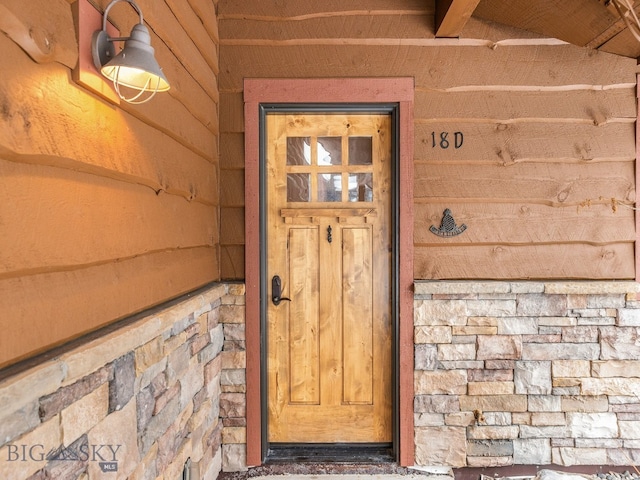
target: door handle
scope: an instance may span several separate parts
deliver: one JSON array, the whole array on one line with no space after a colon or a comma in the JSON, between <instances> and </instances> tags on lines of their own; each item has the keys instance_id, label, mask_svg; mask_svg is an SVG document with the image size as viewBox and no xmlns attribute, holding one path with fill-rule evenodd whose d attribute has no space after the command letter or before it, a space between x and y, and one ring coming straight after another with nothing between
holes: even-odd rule
<instances>
[{"instance_id":1,"label":"door handle","mask_svg":"<svg viewBox=\"0 0 640 480\"><path fill-rule=\"evenodd\" d=\"M281 279L278 275L272 276L272 300L273 304L277 306L283 301L291 301L291 299L287 298L281 296L282 292L282 283Z\"/></svg>"}]
</instances>

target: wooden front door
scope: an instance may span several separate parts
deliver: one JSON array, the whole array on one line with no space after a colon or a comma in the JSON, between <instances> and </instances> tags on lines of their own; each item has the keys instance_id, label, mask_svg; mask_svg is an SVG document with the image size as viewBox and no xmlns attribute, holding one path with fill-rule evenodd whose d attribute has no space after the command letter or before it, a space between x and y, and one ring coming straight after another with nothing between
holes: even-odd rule
<instances>
[{"instance_id":1,"label":"wooden front door","mask_svg":"<svg viewBox=\"0 0 640 480\"><path fill-rule=\"evenodd\" d=\"M313 113L280 113L266 114L266 276L268 297L266 311L268 408L268 441L275 443L384 443L392 441L392 420L391 219L391 118L390 114L352 113L341 114Z\"/></svg>"}]
</instances>

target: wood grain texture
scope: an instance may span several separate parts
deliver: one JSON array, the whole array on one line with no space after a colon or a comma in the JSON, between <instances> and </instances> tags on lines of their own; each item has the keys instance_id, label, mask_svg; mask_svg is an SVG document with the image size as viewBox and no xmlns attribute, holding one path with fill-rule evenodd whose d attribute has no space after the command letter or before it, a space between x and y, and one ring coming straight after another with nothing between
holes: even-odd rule
<instances>
[{"instance_id":1,"label":"wood grain texture","mask_svg":"<svg viewBox=\"0 0 640 480\"><path fill-rule=\"evenodd\" d=\"M142 111L146 112L156 103L160 106L155 108L162 108L163 116L167 115L175 109L171 106L176 103L180 104L214 134L218 132L218 119L216 113L218 104L217 77L213 76L212 82L216 89L213 93L206 89L191 74L181 60L172 53L168 46L163 43L159 37L153 44L158 62L162 64L163 71L171 84L171 88L166 95L161 96L149 104L142 105L143 108L137 107ZM147 115L144 119L149 122L153 120L155 116ZM129 109L126 111L138 111L138 109Z\"/></svg>"},{"instance_id":2,"label":"wood grain texture","mask_svg":"<svg viewBox=\"0 0 640 480\"><path fill-rule=\"evenodd\" d=\"M224 162L220 165L220 171L240 170L244 170L245 166L244 155L244 135L241 133L221 133L220 152L220 158L224 158Z\"/></svg>"},{"instance_id":3,"label":"wood grain texture","mask_svg":"<svg viewBox=\"0 0 640 480\"><path fill-rule=\"evenodd\" d=\"M216 11L216 2L212 2L207 0L188 0L189 4L197 15L199 19L203 24L206 30L217 47L219 44L219 40L218 21Z\"/></svg>"},{"instance_id":4,"label":"wood grain texture","mask_svg":"<svg viewBox=\"0 0 640 480\"><path fill-rule=\"evenodd\" d=\"M23 164L0 160L0 198L11 200L0 203L0 215L3 225L13 234L0 236L0 278L60 270L70 270L153 252L183 248L212 247L218 242L218 227L214 207L166 194L157 195L147 188L102 177L47 166ZM28 222L23 212L29 212Z\"/></svg>"},{"instance_id":5,"label":"wood grain texture","mask_svg":"<svg viewBox=\"0 0 640 480\"><path fill-rule=\"evenodd\" d=\"M391 152L390 119L388 115L327 114L311 115L267 115L267 181L269 198L267 224L267 278L278 275L283 279L282 295L291 299L278 305L267 303L268 359L267 363L269 440L275 442L331 443L340 442L385 442L391 440L390 257L389 253L390 195L389 165ZM287 176L290 172L304 170L320 177L323 168L318 149L318 137L345 137L333 154L341 153L341 160L329 168L345 173L355 168L368 170L373 179L371 200L355 203L349 201L346 187L334 202L324 202L319 194L323 187L320 180L311 183L310 202L289 201ZM361 165L349 161L348 139L349 135L370 137L370 163ZM310 160L308 164L289 162L291 151L289 137L310 137Z\"/></svg>"},{"instance_id":6,"label":"wood grain texture","mask_svg":"<svg viewBox=\"0 0 640 480\"><path fill-rule=\"evenodd\" d=\"M153 126L95 99L83 90L68 83L68 70L56 64L37 65L29 61L21 51L4 37L0 37L0 45L5 46L4 56L15 67L8 74L0 76L0 101L4 112L0 119L0 156L21 161L65 167L145 185L157 191L165 191L212 204L216 202L216 172L210 163L214 158L211 132L201 134L207 139L197 143L207 151L207 158L195 153ZM36 94L47 99L33 103ZM189 127L180 127L184 132Z\"/></svg>"},{"instance_id":7,"label":"wood grain texture","mask_svg":"<svg viewBox=\"0 0 640 480\"><path fill-rule=\"evenodd\" d=\"M245 190L246 202L246 218L247 350L247 465L259 465L262 461L261 412L262 393L260 388L261 348L259 289L259 264L261 243L258 231L260 205L258 193L259 139L258 104L262 102L277 102L284 98L296 102L325 102L344 101L345 92L351 101L358 102L378 101L397 102L400 106L399 122L401 126L399 142L400 149L399 160L403 188L399 191L400 223L399 247L401 263L399 293L399 388L400 392L399 411L400 435L398 448L400 464L406 466L414 463L413 420L413 267L413 245L411 235L413 204L412 166L413 152L413 82L411 78L397 79L359 79L318 82L280 80L272 82L246 80L244 114L247 121L244 155L246 162Z\"/></svg>"},{"instance_id":8,"label":"wood grain texture","mask_svg":"<svg viewBox=\"0 0 640 480\"><path fill-rule=\"evenodd\" d=\"M208 98L199 98L197 88L193 88L192 93L185 98L181 95L164 95L138 107L134 109L129 106L124 106L123 110L146 124L155 128L201 157L214 164L218 163L218 147L219 127L218 118L211 118L211 112L217 111L217 104ZM194 105L200 100L204 100L198 106ZM172 85L177 86L172 79ZM204 109L210 108L209 113Z\"/></svg>"},{"instance_id":9,"label":"wood grain texture","mask_svg":"<svg viewBox=\"0 0 640 480\"><path fill-rule=\"evenodd\" d=\"M607 41L598 48L604 52L627 56L631 58L636 58L640 53L640 47L638 42L634 35L622 24L617 25L613 28L614 32L613 36L609 37L607 34ZM601 38L596 38L595 41L601 41Z\"/></svg>"},{"instance_id":10,"label":"wood grain texture","mask_svg":"<svg viewBox=\"0 0 640 480\"><path fill-rule=\"evenodd\" d=\"M343 394L342 402L349 404L372 404L374 400L374 350L372 330L373 326L373 299L374 291L373 264L371 252L372 242L371 227L342 228L342 266L343 329L350 333L344 337L344 356L342 360L343 380L342 390Z\"/></svg>"},{"instance_id":11,"label":"wood grain texture","mask_svg":"<svg viewBox=\"0 0 640 480\"><path fill-rule=\"evenodd\" d=\"M568 164L580 164L594 161L631 162L635 157L635 143L632 136L635 129L634 122L613 123L597 126L591 124L567 123L546 121L516 123L512 122L482 123L460 121L451 122L447 119L425 123L418 120L415 126L415 157L417 163L479 163L500 164L506 166L527 162L562 162ZM462 148L455 147L455 132L460 132L463 136ZM440 132L448 132L448 145L442 149ZM582 168L569 166L568 168Z\"/></svg>"},{"instance_id":12,"label":"wood grain texture","mask_svg":"<svg viewBox=\"0 0 640 480\"><path fill-rule=\"evenodd\" d=\"M435 254L428 269L416 255L415 278L439 278L441 269L451 268L450 278L489 278L498 270L504 278L529 278L551 275L537 264L555 260L555 254L544 252L584 243L588 252L611 245L624 259L613 267L577 262L551 277L589 278L588 268L593 268L593 278L621 275L629 279L627 265L635 265L634 254L627 246L632 233L630 208L636 199L635 66L634 60L568 45L529 32L472 18L455 41L433 39L434 2L393 1L366 5L373 12L366 23L363 1L318 3L309 6L287 5L271 0L249 9L239 1L222 2L220 16L222 74L220 80L222 102L221 121L229 133L220 147L235 167L238 163L237 135L244 130L240 98L244 78L293 78L409 76L415 78L414 201L419 217L414 223L416 245L426 248L437 245L466 249L464 254L447 257ZM465 268L471 252L482 255L482 251L466 248L476 242L485 247L508 245L520 249L527 247L539 259L520 264L517 256L507 256L507 264L497 269L488 262L478 262L479 268ZM443 208L459 206L462 220L474 226L468 238L438 239L427 230L431 224L438 224ZM433 148L433 134L461 132L464 136L464 148ZM613 212L612 200L626 204ZM422 9L427 19L416 13Z\"/></svg>"},{"instance_id":13,"label":"wood grain texture","mask_svg":"<svg viewBox=\"0 0 640 480\"><path fill-rule=\"evenodd\" d=\"M220 4L219 13L219 20L226 20L230 18L258 16L275 21L281 21L291 18L303 19L314 16L327 16L336 17L338 21L350 12L384 11L399 14L407 10L424 12L433 15L434 9L434 4L432 0L354 0L347 2L339 0L328 0L321 2L314 2L309 4L301 3L284 4L276 0L266 0L247 8L247 4L241 0L226 0Z\"/></svg>"},{"instance_id":14,"label":"wood grain texture","mask_svg":"<svg viewBox=\"0 0 640 480\"><path fill-rule=\"evenodd\" d=\"M282 19L274 17L242 16L242 18L229 18L222 23L221 32L225 42L249 38L271 42L284 41L292 43L296 40L341 38L348 39L373 39L377 38L404 39L419 38L425 36L430 39L434 36L427 31L432 19L422 10L407 10L402 12L361 10L342 13L339 22L334 11L331 15L308 15L302 18ZM277 29L266 28L277 24Z\"/></svg>"},{"instance_id":15,"label":"wood grain texture","mask_svg":"<svg viewBox=\"0 0 640 480\"><path fill-rule=\"evenodd\" d=\"M243 98L242 91L237 92L220 94L220 116L226 120L220 127L221 129L221 134L228 133L238 133L244 131Z\"/></svg>"},{"instance_id":16,"label":"wood grain texture","mask_svg":"<svg viewBox=\"0 0 640 480\"><path fill-rule=\"evenodd\" d=\"M635 121L634 104L629 100L636 95L634 85L626 85L619 88L603 89L591 89L577 86L572 89L563 87L543 90L537 89L508 91L496 89L489 91L477 89L446 91L428 88L418 88L416 92L416 110L422 115L415 121L422 122L441 123L445 118L450 123L452 119L467 120L476 119L484 123L492 121L496 123L505 122L573 123L599 125L616 122Z\"/></svg>"},{"instance_id":17,"label":"wood grain texture","mask_svg":"<svg viewBox=\"0 0 640 480\"><path fill-rule=\"evenodd\" d=\"M632 84L636 81L631 59L602 54L568 45L497 45L493 48L488 44L473 46L439 45L435 42L432 49L421 45L399 45L396 40L376 45L352 44L342 41L332 44L312 38L306 45L279 45L273 41L268 44L249 41L241 45L234 45L231 41L221 40L225 61L232 63L220 80L220 91L238 91L244 78L280 78L284 76L307 78L335 76L337 70L345 77L374 76L379 77L414 76L416 86L443 89L463 86L516 86L603 85ZM475 74L467 75L471 70Z\"/></svg>"},{"instance_id":18,"label":"wood grain texture","mask_svg":"<svg viewBox=\"0 0 640 480\"><path fill-rule=\"evenodd\" d=\"M637 208L640 204L640 188L637 187L640 185L640 121L636 125L636 206L635 214L636 224L636 254L635 258L636 274L635 280L640 282L640 256L638 253L638 249L640 245L640 213ZM640 105L638 105L638 116L640 119ZM640 74L637 77L639 87L640 85ZM637 95L640 95L640 90L637 89Z\"/></svg>"},{"instance_id":19,"label":"wood grain texture","mask_svg":"<svg viewBox=\"0 0 640 480\"><path fill-rule=\"evenodd\" d=\"M559 38L576 45L586 45L603 32L611 25L620 20L600 2L564 2L559 4L554 2L515 2L507 0L489 0L481 2L475 12L477 16L486 18L496 22L512 25L548 36Z\"/></svg>"},{"instance_id":20,"label":"wood grain texture","mask_svg":"<svg viewBox=\"0 0 640 480\"><path fill-rule=\"evenodd\" d=\"M319 405L321 392L320 373L322 368L320 351L319 298L319 286L320 280L318 267L320 260L318 255L320 238L319 226L309 226L305 228L289 228L288 253L289 280L288 284L291 303L286 305L289 310L288 320L289 372L289 394L288 401L292 404L302 404Z\"/></svg>"},{"instance_id":21,"label":"wood grain texture","mask_svg":"<svg viewBox=\"0 0 640 480\"><path fill-rule=\"evenodd\" d=\"M545 40L548 42L552 39L543 35L502 24L486 21L472 16L467 23L460 35L459 39L486 39L498 46L503 42L524 42L526 41L533 42Z\"/></svg>"},{"instance_id":22,"label":"wood grain texture","mask_svg":"<svg viewBox=\"0 0 640 480\"><path fill-rule=\"evenodd\" d=\"M415 206L414 239L416 246L473 245L505 244L509 245L580 243L603 246L613 242L633 242L636 236L634 214L631 208L612 205L610 198L575 206L557 207L548 205L519 202L494 203L484 202L466 203L458 199L447 202L435 199L421 200ZM460 236L444 238L434 235L429 229L432 225L438 228L446 208L451 210L457 225L466 225L467 229Z\"/></svg>"},{"instance_id":23,"label":"wood grain texture","mask_svg":"<svg viewBox=\"0 0 640 480\"><path fill-rule=\"evenodd\" d=\"M244 244L236 245L224 245L220 244L220 265L221 275L221 280L235 280L239 278L243 278L246 274L245 261L245 248Z\"/></svg>"},{"instance_id":24,"label":"wood grain texture","mask_svg":"<svg viewBox=\"0 0 640 480\"><path fill-rule=\"evenodd\" d=\"M245 238L245 226L244 221L245 209L240 207L221 207L220 212L222 228L220 234L222 244L227 245L240 245L244 244Z\"/></svg>"},{"instance_id":25,"label":"wood grain texture","mask_svg":"<svg viewBox=\"0 0 640 480\"><path fill-rule=\"evenodd\" d=\"M633 260L634 242L627 242L597 246L575 243L567 244L515 245L498 245L422 247L416 246L415 251L414 278L445 279L619 279L635 279L635 269Z\"/></svg>"},{"instance_id":26,"label":"wood grain texture","mask_svg":"<svg viewBox=\"0 0 640 480\"><path fill-rule=\"evenodd\" d=\"M480 0L436 0L435 17L435 33L437 37L458 37L476 8Z\"/></svg>"},{"instance_id":27,"label":"wood grain texture","mask_svg":"<svg viewBox=\"0 0 640 480\"><path fill-rule=\"evenodd\" d=\"M119 319L195 289L211 281L211 273L218 269L216 247L200 248L151 253L133 258L70 271L44 273L0 280L0 309L3 313L0 322L3 334L0 338L0 366L39 352Z\"/></svg>"},{"instance_id":28,"label":"wood grain texture","mask_svg":"<svg viewBox=\"0 0 640 480\"><path fill-rule=\"evenodd\" d=\"M75 67L78 57L78 49L74 30L67 28L73 24L72 11L69 3L64 0L52 0L47 3L47 8L43 8L36 2L30 2L26 3L19 0L4 0L0 7L0 30L18 45L36 62L43 63L54 61L71 68Z\"/></svg>"},{"instance_id":29,"label":"wood grain texture","mask_svg":"<svg viewBox=\"0 0 640 480\"><path fill-rule=\"evenodd\" d=\"M200 54L214 73L219 73L218 49L214 39L212 39L203 22L192 8L185 8L184 1L172 0L165 0L171 11L175 16L182 28L189 36L197 48Z\"/></svg>"},{"instance_id":30,"label":"wood grain texture","mask_svg":"<svg viewBox=\"0 0 640 480\"><path fill-rule=\"evenodd\" d=\"M171 93L142 106L123 105L117 108L73 83L71 72L78 55L71 1L58 0L23 3L7 0L0 8L14 16L0 14L0 29L9 24L0 37L4 66L0 81L0 222L8 231L0 240L0 326L6 334L0 340L0 366L7 365L144 309L155 306L220 278L218 156L217 29L200 21L194 9L184 4L176 16L166 2L139 2L149 26L156 55L172 85ZM112 9L113 19L125 36L138 18L127 5ZM190 0L201 11L212 11L200 0ZM109 0L97 0L98 8L104 9Z\"/></svg>"},{"instance_id":31,"label":"wood grain texture","mask_svg":"<svg viewBox=\"0 0 640 480\"><path fill-rule=\"evenodd\" d=\"M465 199L478 202L501 202L508 201L516 203L523 200L553 206L571 206L575 207L604 198L605 202L612 198L625 202L635 202L634 162L607 162L587 164L544 163L540 164L522 163L507 167L490 165L452 164L416 164L415 173L415 199Z\"/></svg>"},{"instance_id":32,"label":"wood grain texture","mask_svg":"<svg viewBox=\"0 0 640 480\"><path fill-rule=\"evenodd\" d=\"M223 207L244 207L244 170L234 169L236 170L225 170L225 182L220 185L220 202Z\"/></svg>"}]
</instances>

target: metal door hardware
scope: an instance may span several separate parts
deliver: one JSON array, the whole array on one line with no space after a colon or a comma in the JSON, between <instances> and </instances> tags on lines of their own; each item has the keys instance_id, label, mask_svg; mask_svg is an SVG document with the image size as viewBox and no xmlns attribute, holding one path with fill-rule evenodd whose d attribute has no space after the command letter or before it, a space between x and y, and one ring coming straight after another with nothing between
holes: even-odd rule
<instances>
[{"instance_id":1,"label":"metal door hardware","mask_svg":"<svg viewBox=\"0 0 640 480\"><path fill-rule=\"evenodd\" d=\"M281 296L282 292L282 283L281 279L278 275L274 275L272 279L272 300L273 304L277 306L283 301L291 301L291 299Z\"/></svg>"}]
</instances>

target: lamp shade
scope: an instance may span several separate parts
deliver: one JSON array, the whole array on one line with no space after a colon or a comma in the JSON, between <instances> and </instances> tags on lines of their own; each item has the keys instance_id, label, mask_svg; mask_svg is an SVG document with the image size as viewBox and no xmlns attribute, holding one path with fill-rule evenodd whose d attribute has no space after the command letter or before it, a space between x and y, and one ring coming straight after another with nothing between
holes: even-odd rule
<instances>
[{"instance_id":1,"label":"lamp shade","mask_svg":"<svg viewBox=\"0 0 640 480\"><path fill-rule=\"evenodd\" d=\"M150 43L150 37L148 29L143 23L133 26L130 37L126 40L122 51L104 65L101 69L102 74L111 80L117 85L128 87L140 91L162 92L169 90L170 86L154 55L154 50Z\"/></svg>"}]
</instances>

